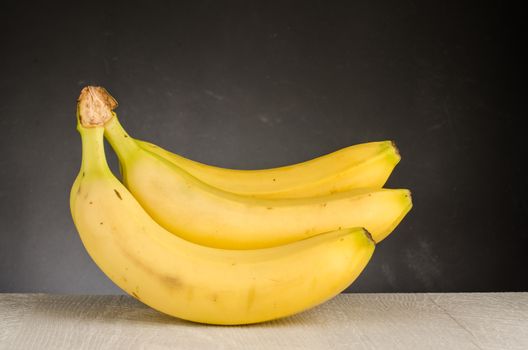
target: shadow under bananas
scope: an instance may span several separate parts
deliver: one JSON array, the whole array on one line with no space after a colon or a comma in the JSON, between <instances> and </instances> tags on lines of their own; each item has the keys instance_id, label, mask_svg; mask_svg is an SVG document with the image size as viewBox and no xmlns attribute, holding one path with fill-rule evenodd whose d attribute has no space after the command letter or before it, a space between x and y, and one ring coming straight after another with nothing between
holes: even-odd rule
<instances>
[{"instance_id":1,"label":"shadow under bananas","mask_svg":"<svg viewBox=\"0 0 528 350\"><path fill-rule=\"evenodd\" d=\"M42 294L24 303L24 309L34 315L41 315L48 320L58 320L66 322L92 322L114 324L118 322L129 322L141 325L155 324L172 325L187 327L270 327L274 328L281 327L290 327L296 324L316 324L324 322L313 309L296 315L275 320L254 324L233 326L213 325L203 324L185 320L170 316L157 311L127 295L78 295Z\"/></svg>"},{"instance_id":2,"label":"shadow under bananas","mask_svg":"<svg viewBox=\"0 0 528 350\"><path fill-rule=\"evenodd\" d=\"M360 293L330 300L321 305L295 315L275 320L247 325L227 326L202 324L184 320L164 314L155 310L127 295L59 295L41 294L33 295L24 302L18 310L19 315L30 314L34 317L41 318L45 322L75 323L94 322L111 325L119 322L134 326L155 326L159 325L195 328L230 328L239 327L265 329L314 327L318 329L324 328L331 322L335 328L336 322L346 325L360 324L364 326L377 325L382 320L392 315L401 321L413 321L417 314L440 313L446 313L431 302L430 297L426 294L419 296L412 294L387 295L382 303L376 294L364 294Z\"/></svg>"}]
</instances>

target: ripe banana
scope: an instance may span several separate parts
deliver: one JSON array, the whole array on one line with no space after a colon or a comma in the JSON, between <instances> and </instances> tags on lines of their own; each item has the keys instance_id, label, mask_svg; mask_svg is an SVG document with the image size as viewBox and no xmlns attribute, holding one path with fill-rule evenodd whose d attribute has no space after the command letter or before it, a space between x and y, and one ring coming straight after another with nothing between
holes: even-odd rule
<instances>
[{"instance_id":1,"label":"ripe banana","mask_svg":"<svg viewBox=\"0 0 528 350\"><path fill-rule=\"evenodd\" d=\"M78 129L81 135L83 152L81 170L72 188L70 200L72 215L85 248L95 262L114 283L144 303L162 312L191 321L215 324L239 324L254 323L291 315L321 303L339 293L355 280L370 259L375 246L368 233L362 229L347 229L320 235L278 247L245 251L216 249L197 245L186 241L160 227L109 170L104 154L102 125L109 116L103 111L90 107L90 114L81 115ZM195 221L205 220L196 215ZM98 115L92 119L91 113Z\"/></svg>"},{"instance_id":2,"label":"ripe banana","mask_svg":"<svg viewBox=\"0 0 528 350\"><path fill-rule=\"evenodd\" d=\"M168 230L192 242L213 247L231 249L252 249L276 246L306 238L324 232L334 231L342 227L364 227L371 232L376 242L381 241L397 226L412 206L409 190L365 189L344 192L325 196L295 199L264 199L242 196L220 190L199 180L174 164L140 147L124 130L112 127L112 122L116 117L112 110L118 104L103 88L87 87L81 94L78 106L79 115L96 115L100 117L97 123L105 126L105 135L118 155L125 184L151 217Z\"/></svg>"},{"instance_id":3,"label":"ripe banana","mask_svg":"<svg viewBox=\"0 0 528 350\"><path fill-rule=\"evenodd\" d=\"M149 142L135 140L139 146L171 162L206 183L225 191L260 198L303 198L347 191L357 188L381 188L385 183L400 159L398 151L392 141L386 141L365 143L347 147L329 154L298 164L270 169L256 170L239 170L222 168L200 163L170 152ZM109 121L107 129L114 129L113 133L126 133L116 117Z\"/></svg>"}]
</instances>

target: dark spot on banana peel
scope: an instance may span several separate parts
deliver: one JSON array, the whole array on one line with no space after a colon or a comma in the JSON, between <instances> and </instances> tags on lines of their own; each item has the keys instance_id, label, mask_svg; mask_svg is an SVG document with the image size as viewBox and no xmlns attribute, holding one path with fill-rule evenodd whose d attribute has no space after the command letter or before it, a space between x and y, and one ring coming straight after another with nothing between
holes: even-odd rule
<instances>
[{"instance_id":1,"label":"dark spot on banana peel","mask_svg":"<svg viewBox=\"0 0 528 350\"><path fill-rule=\"evenodd\" d=\"M100 222L100 225L103 225L103 222Z\"/></svg>"},{"instance_id":2,"label":"dark spot on banana peel","mask_svg":"<svg viewBox=\"0 0 528 350\"><path fill-rule=\"evenodd\" d=\"M88 203L91 205L94 203L91 201Z\"/></svg>"},{"instance_id":3,"label":"dark spot on banana peel","mask_svg":"<svg viewBox=\"0 0 528 350\"><path fill-rule=\"evenodd\" d=\"M145 264L139 259L134 255L120 245L119 246L120 249L125 256L139 268L162 281L164 285L171 289L180 289L184 284L181 279L173 275L160 274L160 273L154 270L149 266ZM128 268L125 268L125 271L128 271Z\"/></svg>"},{"instance_id":4,"label":"dark spot on banana peel","mask_svg":"<svg viewBox=\"0 0 528 350\"><path fill-rule=\"evenodd\" d=\"M277 181L275 180L277 179L273 178L273 182Z\"/></svg>"},{"instance_id":5,"label":"dark spot on banana peel","mask_svg":"<svg viewBox=\"0 0 528 350\"><path fill-rule=\"evenodd\" d=\"M78 196L81 192L81 186L80 184L78 188L77 194Z\"/></svg>"},{"instance_id":6,"label":"dark spot on banana peel","mask_svg":"<svg viewBox=\"0 0 528 350\"><path fill-rule=\"evenodd\" d=\"M142 301L141 300L140 297L134 292L131 292L132 296L138 300Z\"/></svg>"},{"instance_id":7,"label":"dark spot on banana peel","mask_svg":"<svg viewBox=\"0 0 528 350\"><path fill-rule=\"evenodd\" d=\"M82 173L82 177L84 177L85 176L85 172L83 171Z\"/></svg>"},{"instance_id":8,"label":"dark spot on banana peel","mask_svg":"<svg viewBox=\"0 0 528 350\"><path fill-rule=\"evenodd\" d=\"M115 189L114 190L114 191L117 196L121 201L122 199L122 198L119 192Z\"/></svg>"},{"instance_id":9,"label":"dark spot on banana peel","mask_svg":"<svg viewBox=\"0 0 528 350\"><path fill-rule=\"evenodd\" d=\"M325 203L322 203L321 205L322 207L326 207L327 205L326 201Z\"/></svg>"},{"instance_id":10,"label":"dark spot on banana peel","mask_svg":"<svg viewBox=\"0 0 528 350\"><path fill-rule=\"evenodd\" d=\"M267 210L272 210L274 208L272 207L267 207Z\"/></svg>"},{"instance_id":11,"label":"dark spot on banana peel","mask_svg":"<svg viewBox=\"0 0 528 350\"><path fill-rule=\"evenodd\" d=\"M182 283L180 279L176 277L166 275L164 276L160 276L160 279L166 283L167 284L173 287L178 288L182 286Z\"/></svg>"},{"instance_id":12,"label":"dark spot on banana peel","mask_svg":"<svg viewBox=\"0 0 528 350\"><path fill-rule=\"evenodd\" d=\"M217 294L213 294L211 295L211 299L213 302L217 302L218 296Z\"/></svg>"},{"instance_id":13,"label":"dark spot on banana peel","mask_svg":"<svg viewBox=\"0 0 528 350\"><path fill-rule=\"evenodd\" d=\"M123 135L125 136L123 137L128 138L128 135L126 134Z\"/></svg>"}]
</instances>

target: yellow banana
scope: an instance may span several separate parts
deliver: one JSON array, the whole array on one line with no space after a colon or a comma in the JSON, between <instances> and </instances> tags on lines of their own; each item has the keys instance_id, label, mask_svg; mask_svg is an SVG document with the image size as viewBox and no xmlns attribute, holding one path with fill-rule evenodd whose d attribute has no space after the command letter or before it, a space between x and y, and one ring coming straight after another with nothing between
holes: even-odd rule
<instances>
[{"instance_id":1,"label":"yellow banana","mask_svg":"<svg viewBox=\"0 0 528 350\"><path fill-rule=\"evenodd\" d=\"M358 188L381 188L385 183L400 159L398 151L392 141L386 141L365 143L347 147L329 154L308 161L293 165L269 169L257 170L239 170L222 168L200 163L170 152L158 146L148 142L136 140L139 146L175 164L204 182L228 192L261 198L301 198L317 196L346 191ZM107 129L114 129L114 133L125 133L117 118L113 118L107 125Z\"/></svg>"},{"instance_id":2,"label":"yellow banana","mask_svg":"<svg viewBox=\"0 0 528 350\"><path fill-rule=\"evenodd\" d=\"M402 189L363 189L316 197L291 199L266 199L243 196L224 191L203 182L169 161L141 147L115 121L117 116L110 110L117 104L104 89L92 91L99 101L112 101L112 105L101 102L97 108L104 110L106 104L105 119L100 124L105 126L105 135L118 155L122 169L124 181L130 191L152 218L168 230L177 234L185 239L199 244L228 249L251 249L275 246L299 240L324 232L336 230L342 227L366 227L377 243L385 238L403 218L412 206L410 191Z\"/></svg>"},{"instance_id":3,"label":"yellow banana","mask_svg":"<svg viewBox=\"0 0 528 350\"><path fill-rule=\"evenodd\" d=\"M347 229L320 235L279 247L244 251L209 248L186 241L160 227L142 208L136 200L112 174L106 162L103 144L102 116L93 119L86 115L80 119L82 125L77 126L81 134L83 154L81 170L72 188L70 200L72 215L85 248L95 262L110 279L129 294L153 308L170 315L197 322L216 324L243 324L260 322L290 315L319 304L339 293L354 281L367 264L374 250L374 244L368 233L362 229ZM196 217L197 222L203 218Z\"/></svg>"}]
</instances>

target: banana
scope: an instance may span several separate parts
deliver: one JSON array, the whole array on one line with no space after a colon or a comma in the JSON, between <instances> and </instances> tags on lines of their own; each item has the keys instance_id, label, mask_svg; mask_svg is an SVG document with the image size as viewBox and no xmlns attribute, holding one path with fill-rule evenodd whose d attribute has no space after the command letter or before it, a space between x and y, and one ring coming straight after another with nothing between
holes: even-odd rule
<instances>
[{"instance_id":1,"label":"banana","mask_svg":"<svg viewBox=\"0 0 528 350\"><path fill-rule=\"evenodd\" d=\"M151 217L168 230L192 242L217 248L236 249L252 249L276 246L299 240L324 232L334 231L342 227L364 227L371 232L375 241L379 242L392 232L413 205L409 190L369 189L358 189L326 196L292 199L262 199L243 196L223 191L201 181L172 163L142 148L123 130L111 126L116 117L112 109L118 104L103 88L87 88L81 95L78 107L80 116L94 112L101 117L98 123L105 126L105 135L119 157L125 183L131 192ZM82 100L89 100L94 106L86 107Z\"/></svg>"},{"instance_id":2,"label":"banana","mask_svg":"<svg viewBox=\"0 0 528 350\"><path fill-rule=\"evenodd\" d=\"M81 170L73 185L70 198L72 216L85 248L98 266L112 281L129 294L158 311L187 320L204 323L228 325L255 323L291 315L319 304L338 294L357 278L372 256L375 246L367 231L360 228L341 230L320 235L278 247L252 250L225 250L201 246L184 240L162 228L150 217L127 189L113 176L106 162L103 143L104 112L97 114L98 109L89 107L89 111L99 116L93 118L86 113L80 116L78 128L81 135L83 152ZM205 220L197 215L196 221Z\"/></svg>"},{"instance_id":3,"label":"banana","mask_svg":"<svg viewBox=\"0 0 528 350\"><path fill-rule=\"evenodd\" d=\"M135 140L139 146L171 162L206 183L225 191L260 198L304 198L342 192L357 188L379 188L383 187L394 168L400 160L400 156L396 147L392 141L386 141L365 143L347 147L329 154L298 164L269 169L257 170L239 170L217 167L194 161L168 151L154 144L145 141ZM126 133L117 118L113 118L107 125L108 130L114 129L114 133Z\"/></svg>"}]
</instances>

